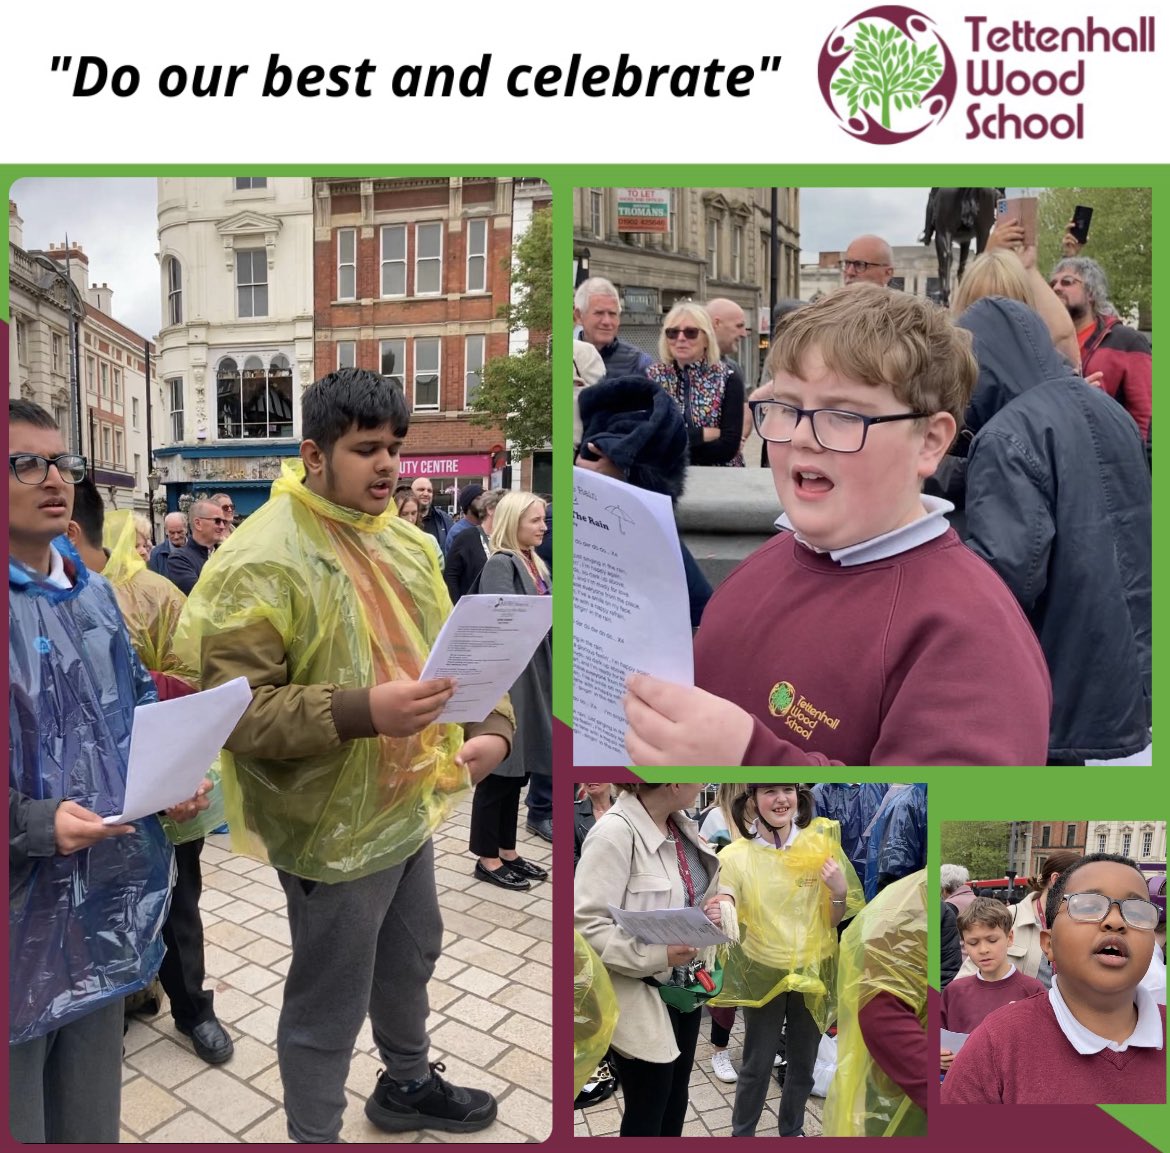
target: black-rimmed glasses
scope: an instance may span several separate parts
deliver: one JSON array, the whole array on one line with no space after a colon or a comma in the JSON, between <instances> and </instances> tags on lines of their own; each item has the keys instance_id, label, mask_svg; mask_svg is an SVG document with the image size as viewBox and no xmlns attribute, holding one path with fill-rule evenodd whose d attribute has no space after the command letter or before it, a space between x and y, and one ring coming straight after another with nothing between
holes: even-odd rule
<instances>
[{"instance_id":1,"label":"black-rimmed glasses","mask_svg":"<svg viewBox=\"0 0 1170 1153\"><path fill-rule=\"evenodd\" d=\"M870 268L889 267L887 264L880 262L871 262L863 260L843 259L839 261L840 271L845 271L851 268L862 274Z\"/></svg>"},{"instance_id":2,"label":"black-rimmed glasses","mask_svg":"<svg viewBox=\"0 0 1170 1153\"><path fill-rule=\"evenodd\" d=\"M54 466L64 482L73 485L83 480L86 474L87 462L84 456L73 454L60 454L54 457L47 457L39 454L19 453L9 455L10 470L18 482L32 486L39 485L47 478L49 466Z\"/></svg>"},{"instance_id":3,"label":"black-rimmed glasses","mask_svg":"<svg viewBox=\"0 0 1170 1153\"><path fill-rule=\"evenodd\" d=\"M212 523L218 527L224 526L227 522L223 517L196 517L195 520L207 521Z\"/></svg>"},{"instance_id":4,"label":"black-rimmed glasses","mask_svg":"<svg viewBox=\"0 0 1170 1153\"><path fill-rule=\"evenodd\" d=\"M1151 931L1157 927L1160 917L1159 908L1150 901L1138 898L1119 900L1097 892L1082 892L1070 894L1064 894L1061 899L1071 920L1083 923L1100 923L1105 919L1113 906L1117 905L1122 917L1127 925L1135 929Z\"/></svg>"},{"instance_id":5,"label":"black-rimmed glasses","mask_svg":"<svg viewBox=\"0 0 1170 1153\"><path fill-rule=\"evenodd\" d=\"M802 418L808 417L816 441L823 449L843 453L855 453L863 449L870 425L928 417L928 413L919 411L875 417L844 410L826 408L804 409L783 402L770 400L749 401L756 430L763 440L773 443L789 443Z\"/></svg>"}]
</instances>

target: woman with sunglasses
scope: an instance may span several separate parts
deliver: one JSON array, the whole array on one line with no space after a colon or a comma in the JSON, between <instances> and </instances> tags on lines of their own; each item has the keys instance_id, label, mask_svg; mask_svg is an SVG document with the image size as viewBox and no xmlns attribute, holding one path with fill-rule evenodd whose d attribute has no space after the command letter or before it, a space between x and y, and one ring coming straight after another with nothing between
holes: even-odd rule
<instances>
[{"instance_id":1,"label":"woman with sunglasses","mask_svg":"<svg viewBox=\"0 0 1170 1153\"><path fill-rule=\"evenodd\" d=\"M647 368L647 376L663 387L683 411L687 426L690 464L713 465L745 466L741 450L744 406L743 386L737 375L734 379L721 361L711 319L705 308L690 302L682 302L674 306L666 316L659 342L659 362Z\"/></svg>"}]
</instances>

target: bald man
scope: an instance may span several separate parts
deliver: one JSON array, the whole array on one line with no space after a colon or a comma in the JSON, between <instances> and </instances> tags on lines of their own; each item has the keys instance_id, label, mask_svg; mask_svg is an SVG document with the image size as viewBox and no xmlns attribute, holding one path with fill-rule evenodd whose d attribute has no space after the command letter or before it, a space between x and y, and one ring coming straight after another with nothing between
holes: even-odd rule
<instances>
[{"instance_id":1,"label":"bald man","mask_svg":"<svg viewBox=\"0 0 1170 1153\"><path fill-rule=\"evenodd\" d=\"M182 512L170 512L164 519L165 540L153 548L147 566L153 571L164 577L168 575L167 567L171 554L185 544L187 537L187 520Z\"/></svg>"},{"instance_id":2,"label":"bald man","mask_svg":"<svg viewBox=\"0 0 1170 1153\"><path fill-rule=\"evenodd\" d=\"M845 285L860 281L886 286L894 273L894 262L891 248L885 240L875 235L862 235L851 241L841 262Z\"/></svg>"},{"instance_id":3,"label":"bald man","mask_svg":"<svg viewBox=\"0 0 1170 1153\"><path fill-rule=\"evenodd\" d=\"M734 393L737 389L741 396L746 393L742 369L735 357L740 341L747 333L746 319L742 307L729 298L715 298L704 305L711 319L721 358L728 370L728 394ZM744 402L744 421L741 439L741 447L748 438L752 428L750 410Z\"/></svg>"}]
</instances>

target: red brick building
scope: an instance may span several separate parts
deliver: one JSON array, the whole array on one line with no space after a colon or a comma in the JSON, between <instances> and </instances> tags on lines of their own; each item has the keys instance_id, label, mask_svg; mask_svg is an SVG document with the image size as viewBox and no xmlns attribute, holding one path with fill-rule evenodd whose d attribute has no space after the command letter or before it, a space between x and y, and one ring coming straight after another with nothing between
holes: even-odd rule
<instances>
[{"instance_id":1,"label":"red brick building","mask_svg":"<svg viewBox=\"0 0 1170 1153\"><path fill-rule=\"evenodd\" d=\"M479 371L489 358L508 354L509 332L499 312L509 302L514 180L490 178L350 179L315 179L313 279L316 378L346 364L373 370L400 382L412 415L402 463L403 476L428 475L434 483L436 502L452 508L458 489L470 483L498 484L507 461L502 431L471 423L467 405L479 384Z\"/></svg>"},{"instance_id":2,"label":"red brick building","mask_svg":"<svg viewBox=\"0 0 1170 1153\"><path fill-rule=\"evenodd\" d=\"M1060 821L1037 821L1031 823L1030 834L1031 875L1035 876L1039 874L1041 862L1051 853L1057 850L1070 850L1081 856L1086 854L1087 821L1072 822Z\"/></svg>"}]
</instances>

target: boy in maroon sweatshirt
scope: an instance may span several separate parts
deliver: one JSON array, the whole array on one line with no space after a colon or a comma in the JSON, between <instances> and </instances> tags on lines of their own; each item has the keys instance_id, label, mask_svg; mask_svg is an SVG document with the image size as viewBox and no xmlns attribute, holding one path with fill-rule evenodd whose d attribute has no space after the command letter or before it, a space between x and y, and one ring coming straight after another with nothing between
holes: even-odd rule
<instances>
[{"instance_id":1,"label":"boy in maroon sweatshirt","mask_svg":"<svg viewBox=\"0 0 1170 1153\"><path fill-rule=\"evenodd\" d=\"M771 396L752 402L755 428L769 444L769 461L788 529L738 566L710 600L695 640L695 688L635 674L628 680L626 745L634 765L740 765L1041 765L1047 762L1051 691L1044 656L1015 598L991 568L963 545L944 517L954 506L920 491L954 439L978 374L969 336L930 302L874 285L854 284L790 315L771 357Z\"/></svg>"},{"instance_id":2,"label":"boy in maroon sweatshirt","mask_svg":"<svg viewBox=\"0 0 1170 1153\"><path fill-rule=\"evenodd\" d=\"M1020 1001L991 1013L957 1054L942 1087L942 1104L1071 1104L1164 1103L1166 1099L1165 1011L1140 984L1151 960L1159 911L1149 900L1145 878L1130 859L1115 855L1089 855L1065 871L1049 891L1041 943L1055 974L1049 994Z\"/></svg>"},{"instance_id":3,"label":"boy in maroon sweatshirt","mask_svg":"<svg viewBox=\"0 0 1170 1153\"><path fill-rule=\"evenodd\" d=\"M1013 917L1008 907L999 901L979 896L957 917L959 934L977 971L974 975L953 980L942 993L941 1024L943 1029L965 1034L971 1034L990 1013L1016 1001L1043 994L1046 990L1041 982L1018 971L1008 958L1008 949L1013 940ZM953 1052L943 1047L941 1054L941 1070L946 1073L953 1059Z\"/></svg>"}]
</instances>

